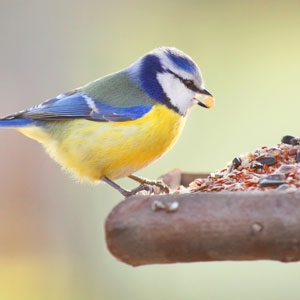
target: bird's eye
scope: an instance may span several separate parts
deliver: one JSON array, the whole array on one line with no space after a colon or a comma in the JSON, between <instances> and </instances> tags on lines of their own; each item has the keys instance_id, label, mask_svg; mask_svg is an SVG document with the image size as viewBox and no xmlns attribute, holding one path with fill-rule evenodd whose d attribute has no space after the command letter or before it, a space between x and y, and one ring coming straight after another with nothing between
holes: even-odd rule
<instances>
[{"instance_id":1,"label":"bird's eye","mask_svg":"<svg viewBox=\"0 0 300 300\"><path fill-rule=\"evenodd\" d=\"M184 83L186 87L191 89L194 88L194 82L191 80L183 80Z\"/></svg>"}]
</instances>

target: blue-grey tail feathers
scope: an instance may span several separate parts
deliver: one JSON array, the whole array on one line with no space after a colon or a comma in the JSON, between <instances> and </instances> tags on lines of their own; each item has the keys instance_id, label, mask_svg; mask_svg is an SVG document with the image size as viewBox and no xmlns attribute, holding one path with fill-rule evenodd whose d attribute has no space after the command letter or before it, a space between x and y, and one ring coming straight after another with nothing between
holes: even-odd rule
<instances>
[{"instance_id":1,"label":"blue-grey tail feathers","mask_svg":"<svg viewBox=\"0 0 300 300\"><path fill-rule=\"evenodd\" d=\"M19 118L13 119L9 119L3 118L5 119L0 119L0 128L19 128L23 127L28 126L34 123L34 120L28 119L17 119Z\"/></svg>"}]
</instances>

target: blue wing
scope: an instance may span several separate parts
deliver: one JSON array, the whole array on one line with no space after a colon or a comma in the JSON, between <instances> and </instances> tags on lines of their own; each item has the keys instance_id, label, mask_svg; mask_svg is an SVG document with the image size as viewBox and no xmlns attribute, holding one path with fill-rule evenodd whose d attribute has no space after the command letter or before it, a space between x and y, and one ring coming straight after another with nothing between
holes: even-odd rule
<instances>
[{"instance_id":1,"label":"blue wing","mask_svg":"<svg viewBox=\"0 0 300 300\"><path fill-rule=\"evenodd\" d=\"M133 120L140 118L145 114L151 110L152 106L150 103L126 107L116 107L92 98L82 93L78 90L74 90L74 91L57 96L56 98L50 99L38 105L0 120L0 126L7 127L14 127L13 123L18 120L17 124L25 126L34 121L54 121L76 119L84 119L103 122L110 121L117 122ZM8 124L10 120L12 124Z\"/></svg>"}]
</instances>

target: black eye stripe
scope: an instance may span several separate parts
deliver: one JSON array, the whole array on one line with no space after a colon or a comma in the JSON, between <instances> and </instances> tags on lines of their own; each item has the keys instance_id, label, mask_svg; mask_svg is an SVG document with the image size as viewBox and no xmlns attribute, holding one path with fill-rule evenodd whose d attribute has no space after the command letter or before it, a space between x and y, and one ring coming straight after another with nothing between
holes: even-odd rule
<instances>
[{"instance_id":1,"label":"black eye stripe","mask_svg":"<svg viewBox=\"0 0 300 300\"><path fill-rule=\"evenodd\" d=\"M172 71L168 69L167 72L171 73L171 74L177 78L189 89L195 92L199 92L200 91L196 86L192 80L185 79L181 77Z\"/></svg>"}]
</instances>

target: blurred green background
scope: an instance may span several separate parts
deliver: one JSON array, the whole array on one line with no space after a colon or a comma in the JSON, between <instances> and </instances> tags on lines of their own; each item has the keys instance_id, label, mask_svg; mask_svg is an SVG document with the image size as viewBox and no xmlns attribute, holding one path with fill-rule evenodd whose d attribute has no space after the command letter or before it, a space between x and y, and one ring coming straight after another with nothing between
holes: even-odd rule
<instances>
[{"instance_id":1,"label":"blurred green background","mask_svg":"<svg viewBox=\"0 0 300 300\"><path fill-rule=\"evenodd\" d=\"M0 2L0 82L1 90L0 111L3 116L35 104L101 76L124 68L146 52L160 45L175 46L189 54L200 66L208 88L214 95L218 104L213 110L193 109L183 134L175 148L157 162L137 174L150 178L155 178L177 166L188 172L212 171L223 168L225 164L238 154L254 150L264 145L270 146L278 143L284 134L300 135L299 115L300 31L300 1L174 1L126 1L66 0L32 1L12 0ZM106 249L103 226L106 216L123 197L105 185L91 186L78 184L61 172L59 167L46 155L39 144L11 130L1 130L0 165L0 299L206 299L296 299L300 292L299 278L300 270L298 263L285 264L276 262L228 262L157 265L134 268L117 261ZM118 182L128 188L134 187L126 178Z\"/></svg>"}]
</instances>

